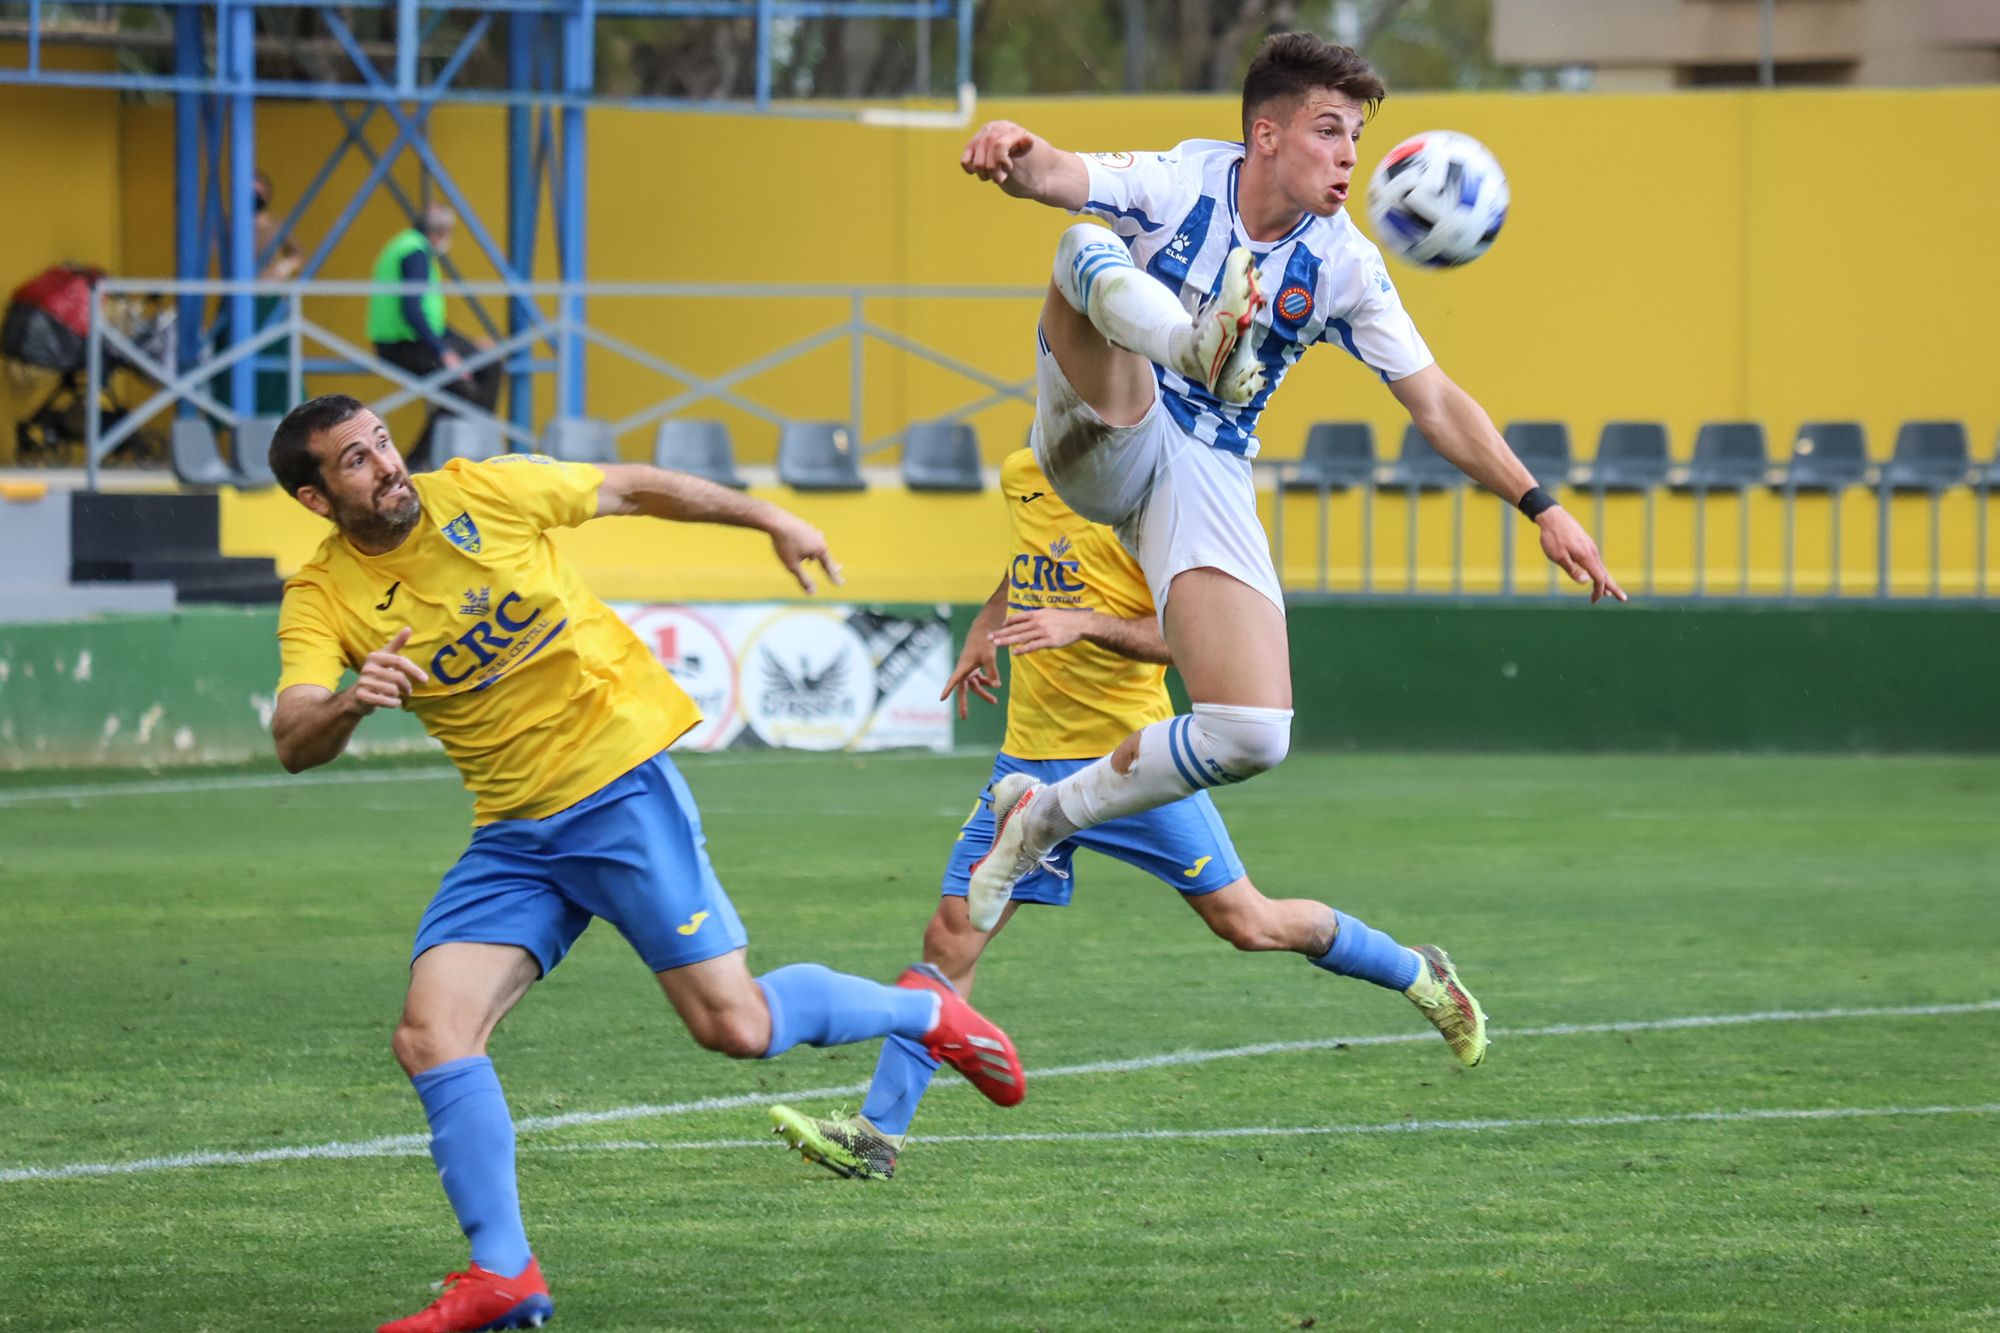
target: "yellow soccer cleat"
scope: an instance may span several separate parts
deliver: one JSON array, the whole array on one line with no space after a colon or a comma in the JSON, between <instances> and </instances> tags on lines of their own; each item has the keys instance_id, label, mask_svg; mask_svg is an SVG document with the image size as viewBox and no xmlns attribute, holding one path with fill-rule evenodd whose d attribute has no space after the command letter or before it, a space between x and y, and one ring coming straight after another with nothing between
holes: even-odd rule
<instances>
[{"instance_id":1,"label":"yellow soccer cleat","mask_svg":"<svg viewBox=\"0 0 2000 1333\"><path fill-rule=\"evenodd\" d=\"M807 1161L818 1164L840 1176L857 1179L890 1179L894 1172L902 1138L880 1135L866 1119L858 1115L838 1120L817 1119L780 1104L768 1108L776 1132Z\"/></svg>"},{"instance_id":2,"label":"yellow soccer cleat","mask_svg":"<svg viewBox=\"0 0 2000 1333\"><path fill-rule=\"evenodd\" d=\"M1489 1044L1486 1033L1487 1017L1474 997L1463 986L1446 952L1434 945L1420 945L1413 948L1423 964L1416 982L1404 992L1439 1032L1461 1062L1469 1068L1483 1062Z\"/></svg>"}]
</instances>

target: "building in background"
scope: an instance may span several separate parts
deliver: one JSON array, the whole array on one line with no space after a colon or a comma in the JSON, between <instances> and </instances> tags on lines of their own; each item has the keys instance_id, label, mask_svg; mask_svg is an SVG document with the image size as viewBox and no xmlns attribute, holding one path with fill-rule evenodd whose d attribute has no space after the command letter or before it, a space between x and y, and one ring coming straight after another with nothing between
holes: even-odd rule
<instances>
[{"instance_id":1,"label":"building in background","mask_svg":"<svg viewBox=\"0 0 2000 1333\"><path fill-rule=\"evenodd\" d=\"M1760 0L1493 0L1491 38L1494 61L1504 65L1578 67L1591 70L1590 86L1607 92L1753 84L1758 80L1764 21ZM2000 81L2000 4L1992 0L1776 0L1770 39L1778 84L1916 86Z\"/></svg>"}]
</instances>

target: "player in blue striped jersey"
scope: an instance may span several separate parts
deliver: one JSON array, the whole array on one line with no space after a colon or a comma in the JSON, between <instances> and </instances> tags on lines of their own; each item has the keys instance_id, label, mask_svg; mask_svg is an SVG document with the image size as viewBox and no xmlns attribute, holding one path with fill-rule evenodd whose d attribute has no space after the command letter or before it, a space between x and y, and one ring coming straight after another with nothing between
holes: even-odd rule
<instances>
[{"instance_id":1,"label":"player in blue striped jersey","mask_svg":"<svg viewBox=\"0 0 2000 1333\"><path fill-rule=\"evenodd\" d=\"M1587 532L1535 482L1479 405L1440 370L1404 308L1378 253L1344 212L1363 127L1386 89L1358 53L1299 32L1267 39L1245 75L1241 143L1193 139L1163 153L1067 153L1010 121L984 125L962 151L961 167L1010 195L1098 217L1063 233L1039 327L1034 451L1054 487L1078 514L1114 526L1142 566L1193 711L1135 732L1105 758L1047 786L1020 774L994 785L994 846L973 872L967 904L973 925L990 930L1020 879L1076 831L1255 775L1280 763L1289 748L1292 690L1282 593L1259 520L1250 468L1258 414L1302 351L1331 341L1376 371L1438 452L1536 522L1546 556L1599 597L1625 598Z\"/></svg>"}]
</instances>

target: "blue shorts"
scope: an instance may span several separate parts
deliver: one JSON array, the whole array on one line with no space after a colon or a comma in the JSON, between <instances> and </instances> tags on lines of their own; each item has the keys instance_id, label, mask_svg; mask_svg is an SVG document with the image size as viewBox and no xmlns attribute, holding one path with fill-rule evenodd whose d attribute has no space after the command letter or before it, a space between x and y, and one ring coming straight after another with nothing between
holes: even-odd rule
<instances>
[{"instance_id":1,"label":"blue shorts","mask_svg":"<svg viewBox=\"0 0 2000 1333\"><path fill-rule=\"evenodd\" d=\"M1189 897L1208 894L1241 878L1245 872L1228 833L1206 790L1180 801L1082 830L1059 845L1049 858L1068 878L1038 868L1016 884L1012 900L1063 906L1069 902L1074 888L1073 855L1081 846L1142 869ZM943 876L942 894L965 897L972 865L989 850L996 825L989 804L992 784L1007 774L1025 773L1049 784L1083 768L1095 760L1022 760L1003 753L997 756L989 782L969 820L962 827Z\"/></svg>"},{"instance_id":2,"label":"blue shorts","mask_svg":"<svg viewBox=\"0 0 2000 1333\"><path fill-rule=\"evenodd\" d=\"M477 828L466 851L446 875L419 924L411 960L441 943L466 942L517 945L534 955L544 976L559 962L594 917L603 917L623 934L651 970L660 972L720 956L747 945L746 931L710 865L697 809L686 783L663 752L573 806L547 818L503 820Z\"/></svg>"}]
</instances>

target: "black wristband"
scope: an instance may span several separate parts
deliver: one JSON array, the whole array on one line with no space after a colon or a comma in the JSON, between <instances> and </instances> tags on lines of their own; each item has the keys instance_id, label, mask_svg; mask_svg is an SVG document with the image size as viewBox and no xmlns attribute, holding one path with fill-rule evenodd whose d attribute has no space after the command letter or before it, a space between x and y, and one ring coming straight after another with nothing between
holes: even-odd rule
<instances>
[{"instance_id":1,"label":"black wristband","mask_svg":"<svg viewBox=\"0 0 2000 1333\"><path fill-rule=\"evenodd\" d=\"M1559 502L1545 490L1537 485L1525 492L1516 503L1518 509L1527 517L1532 520L1548 510L1557 507Z\"/></svg>"}]
</instances>

